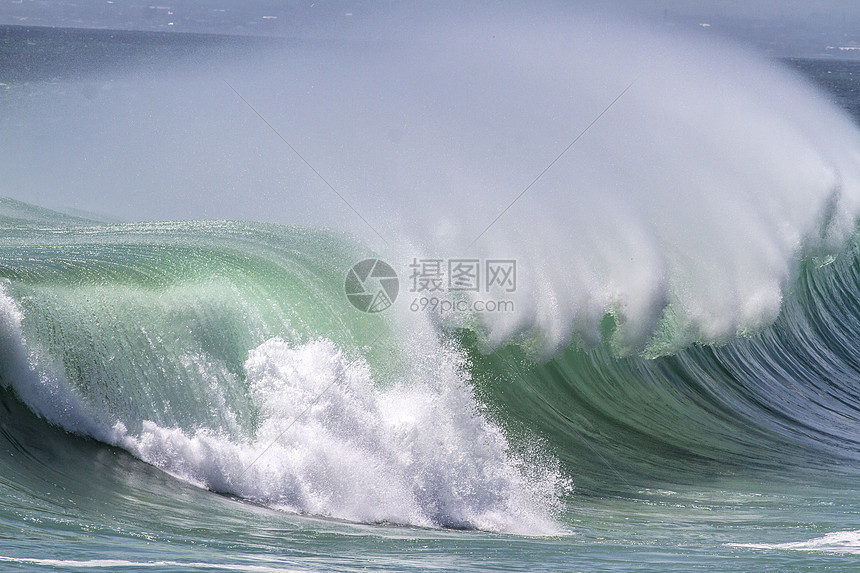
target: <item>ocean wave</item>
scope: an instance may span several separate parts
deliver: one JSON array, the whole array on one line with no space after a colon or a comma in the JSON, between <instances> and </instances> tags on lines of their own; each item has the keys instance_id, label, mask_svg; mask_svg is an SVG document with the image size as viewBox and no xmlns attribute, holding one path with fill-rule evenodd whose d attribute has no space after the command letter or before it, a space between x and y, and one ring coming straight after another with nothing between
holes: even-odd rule
<instances>
[{"instance_id":1,"label":"ocean wave","mask_svg":"<svg viewBox=\"0 0 860 573\"><path fill-rule=\"evenodd\" d=\"M314 252L332 258L331 238L322 232L312 241L307 231L265 228L250 224L182 224L32 228L28 237L3 247L5 285L0 293L0 362L3 380L36 414L69 431L122 447L139 458L189 482L293 512L350 520L544 534L561 531L553 519L569 483L549 455L538 460L515 451L499 427L481 415L460 349L441 342L430 329L423 336L393 337L386 322L368 322L346 301L339 265L321 271L299 264ZM395 369L372 368L360 352L363 345L376 345L378 356L423 355ZM260 245L261 236L281 240Z\"/></svg>"}]
</instances>

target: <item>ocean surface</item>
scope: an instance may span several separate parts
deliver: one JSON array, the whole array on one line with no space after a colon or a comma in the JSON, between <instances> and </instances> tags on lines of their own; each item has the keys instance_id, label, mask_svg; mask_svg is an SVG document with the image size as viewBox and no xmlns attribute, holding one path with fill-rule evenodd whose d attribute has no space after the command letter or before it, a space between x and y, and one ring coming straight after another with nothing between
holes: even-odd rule
<instances>
[{"instance_id":1,"label":"ocean surface","mask_svg":"<svg viewBox=\"0 0 860 573\"><path fill-rule=\"evenodd\" d=\"M609 50L604 57L619 73L542 58L564 40L544 33L532 53L474 39L474 30L431 55L373 40L311 42L0 27L0 306L0 569L83 571L855 571L860 563L860 135L860 62L820 60L764 61L727 46L719 62L655 41L649 68ZM399 290L379 290L368 267L354 264L379 258L392 266ZM452 288L453 263L477 262L476 284ZM246 69L274 49L283 76ZM489 271L493 262L516 265L516 283ZM515 71L495 69L499 50ZM526 43L502 22L513 46Z\"/></svg>"}]
</instances>

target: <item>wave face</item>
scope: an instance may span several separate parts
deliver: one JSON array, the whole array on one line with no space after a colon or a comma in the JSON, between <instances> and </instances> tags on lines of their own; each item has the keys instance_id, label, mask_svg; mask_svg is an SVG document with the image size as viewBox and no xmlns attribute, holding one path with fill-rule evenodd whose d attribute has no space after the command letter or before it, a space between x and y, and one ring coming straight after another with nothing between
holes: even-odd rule
<instances>
[{"instance_id":1,"label":"wave face","mask_svg":"<svg viewBox=\"0 0 860 573\"><path fill-rule=\"evenodd\" d=\"M837 256L805 260L776 321L756 334L737 338L720 345L693 345L656 359L639 356L617 357L610 340L614 323L609 315L604 322L606 340L591 351L572 346L545 363L533 364L521 347L510 347L482 356L483 346L473 334L465 337L474 364L480 395L511 417L532 419L553 439L569 467L580 467L586 459L589 471L575 471L577 486L602 488L624 486L632 476L673 480L695 480L697 475L758 468L785 472L807 467L855 473L860 447L856 429L860 413L860 363L857 358L860 298L858 292L860 267L857 238Z\"/></svg>"},{"instance_id":2,"label":"wave face","mask_svg":"<svg viewBox=\"0 0 860 573\"><path fill-rule=\"evenodd\" d=\"M479 414L461 352L430 339L394 340L386 322L361 323L361 313L350 307L342 291L342 270L353 248L327 233L240 223L177 223L104 226L60 217L4 199L2 263L2 379L37 414L67 430L122 447L143 460L201 486L293 511L350 520L512 531L553 531L552 513L565 484L556 465L534 466L515 456L500 429ZM368 360L388 360L414 352L418 348L424 360L373 369ZM372 340L379 350L365 358L360 350Z\"/></svg>"}]
</instances>

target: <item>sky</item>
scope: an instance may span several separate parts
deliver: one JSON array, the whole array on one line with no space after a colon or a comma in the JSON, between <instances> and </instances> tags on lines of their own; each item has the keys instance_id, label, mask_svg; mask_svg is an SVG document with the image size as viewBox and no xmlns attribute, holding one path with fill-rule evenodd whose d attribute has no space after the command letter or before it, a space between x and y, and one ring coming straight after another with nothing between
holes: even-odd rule
<instances>
[{"instance_id":1,"label":"sky","mask_svg":"<svg viewBox=\"0 0 860 573\"><path fill-rule=\"evenodd\" d=\"M104 28L285 36L300 34L309 27L337 33L381 11L399 11L407 17L413 3L348 1L326 2L315 0L294 1L258 0L239 2L224 0L198 0L178 2L174 0L98 0L92 1L0 0L0 24ZM607 12L620 18L647 22L658 26L726 37L779 57L791 56L854 55L851 50L838 53L838 48L860 43L860 2L849 0L581 0L562 4L573 10ZM440 3L422 4L422 10Z\"/></svg>"}]
</instances>

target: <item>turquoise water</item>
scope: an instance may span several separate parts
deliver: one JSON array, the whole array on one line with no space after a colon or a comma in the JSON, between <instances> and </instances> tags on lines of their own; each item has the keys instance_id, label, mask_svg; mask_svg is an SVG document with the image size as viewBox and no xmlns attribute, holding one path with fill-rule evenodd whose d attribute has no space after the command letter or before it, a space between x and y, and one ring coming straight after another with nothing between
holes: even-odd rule
<instances>
[{"instance_id":1,"label":"turquoise water","mask_svg":"<svg viewBox=\"0 0 860 573\"><path fill-rule=\"evenodd\" d=\"M800 119L772 120L743 86L733 86L769 129L798 125L777 141L762 135L762 149L777 148L777 162L764 150L718 193L678 197L678 213L649 220L648 199L639 207L662 257L648 258L651 235L625 236L612 217L574 237L562 189L522 209L543 216L538 227L528 218L495 242L518 253L523 289L511 295L519 314L438 318L408 311L409 260L396 245L382 246L336 227L235 221L108 222L111 206L93 199L85 207L109 216L64 214L14 199L0 198L0 560L3 569L238 571L454 570L459 571L650 571L855 570L860 549L858 307L859 240L853 219L855 127L821 101L850 99L851 65L795 61L793 65L834 92L805 99ZM14 69L0 101L11 134L32 122L37 131L65 121L63 109L84 75L116 72L82 59L74 73L21 47L29 35L14 28L6 43L42 62ZM383 252L398 271L403 296L386 312L362 314L345 297L344 280L352 264ZM120 42L129 65L146 66L204 49L239 50L208 37L175 45L160 35L97 35L98 51ZM34 44L49 51L93 37L41 30ZM126 78L105 88L138 95L147 91ZM28 186L45 174L15 172L9 180ZM730 151L708 147L724 138L694 138L710 156ZM810 145L827 169L799 162ZM834 134L827 146L816 139L817 120ZM699 182L693 167L673 165L681 176ZM598 213L607 191L601 188L589 199ZM93 117L123 118L86 103ZM615 297L587 289L604 280ZM402 230L397 242L413 247L414 236ZM810 89L779 76L778 87ZM445 205L428 200L427 218ZM760 171L775 185L762 193ZM397 213L395 197L380 212ZM795 132L810 137L793 148Z\"/></svg>"}]
</instances>

